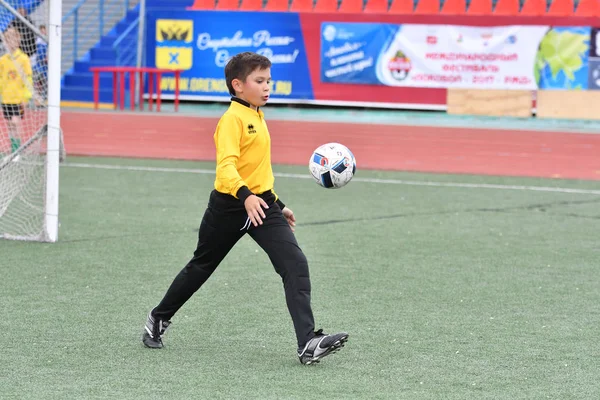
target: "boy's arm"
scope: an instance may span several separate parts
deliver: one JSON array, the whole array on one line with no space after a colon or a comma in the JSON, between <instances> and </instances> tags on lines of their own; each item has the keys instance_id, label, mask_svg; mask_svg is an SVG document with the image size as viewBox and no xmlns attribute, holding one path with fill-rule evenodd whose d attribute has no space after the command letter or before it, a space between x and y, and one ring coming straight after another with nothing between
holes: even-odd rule
<instances>
[{"instance_id":1,"label":"boy's arm","mask_svg":"<svg viewBox=\"0 0 600 400\"><path fill-rule=\"evenodd\" d=\"M247 186L239 174L237 168L237 164L240 154L240 141L243 130L241 125L236 116L225 114L219 122L215 136L215 143L217 151L217 158L216 177L218 182L224 187L228 194L238 198L243 203L252 193Z\"/></svg>"},{"instance_id":2,"label":"boy's arm","mask_svg":"<svg viewBox=\"0 0 600 400\"><path fill-rule=\"evenodd\" d=\"M30 89L30 87L33 91L33 86L32 69L30 61L29 57L28 59L27 57L23 63L23 71L25 75L27 82L24 82L24 97L26 101L28 101L32 98L33 94Z\"/></svg>"}]
</instances>

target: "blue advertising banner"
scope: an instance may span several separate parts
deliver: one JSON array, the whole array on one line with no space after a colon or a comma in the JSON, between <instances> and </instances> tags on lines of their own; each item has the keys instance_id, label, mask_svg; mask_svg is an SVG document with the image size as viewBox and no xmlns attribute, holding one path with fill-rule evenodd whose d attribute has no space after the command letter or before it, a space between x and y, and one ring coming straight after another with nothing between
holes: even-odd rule
<instances>
[{"instance_id":1,"label":"blue advertising banner","mask_svg":"<svg viewBox=\"0 0 600 400\"><path fill-rule=\"evenodd\" d=\"M589 63L589 68L588 83L589 89L594 90L600 90L600 28L593 28L591 31L590 40Z\"/></svg>"},{"instance_id":2,"label":"blue advertising banner","mask_svg":"<svg viewBox=\"0 0 600 400\"><path fill-rule=\"evenodd\" d=\"M591 27L550 27L543 37L538 48L536 59L536 73L538 77L538 88L558 90L562 89L575 90L583 90L588 89L590 37Z\"/></svg>"},{"instance_id":3,"label":"blue advertising banner","mask_svg":"<svg viewBox=\"0 0 600 400\"><path fill-rule=\"evenodd\" d=\"M322 25L321 64L321 82L354 83L379 84L375 68L378 57L382 50L388 47L399 28L397 25L374 23L327 23Z\"/></svg>"},{"instance_id":4,"label":"blue advertising banner","mask_svg":"<svg viewBox=\"0 0 600 400\"><path fill-rule=\"evenodd\" d=\"M181 69L180 93L182 99L199 99L209 97L229 97L224 75L224 68L228 60L236 54L247 51L259 53L269 58L272 63L271 71L272 83L271 98L276 99L313 99L313 95L302 32L298 14L292 13L185 11L162 11L149 11L147 21L148 26L146 55L147 65L167 69ZM163 77L161 84L162 93L168 95L174 93L175 83L173 77Z\"/></svg>"},{"instance_id":5,"label":"blue advertising banner","mask_svg":"<svg viewBox=\"0 0 600 400\"><path fill-rule=\"evenodd\" d=\"M323 22L321 26L321 82L362 84L426 88L521 89L525 90L546 89L588 89L588 50L590 46L590 27L514 26L489 26L483 27L442 25ZM598 72L592 72L591 77L596 76Z\"/></svg>"}]
</instances>

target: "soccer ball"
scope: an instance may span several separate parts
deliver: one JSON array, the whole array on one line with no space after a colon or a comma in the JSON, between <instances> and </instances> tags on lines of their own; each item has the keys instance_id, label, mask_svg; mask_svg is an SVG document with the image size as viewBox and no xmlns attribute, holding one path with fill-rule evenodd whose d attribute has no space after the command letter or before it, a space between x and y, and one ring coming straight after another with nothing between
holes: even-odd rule
<instances>
[{"instance_id":1,"label":"soccer ball","mask_svg":"<svg viewBox=\"0 0 600 400\"><path fill-rule=\"evenodd\" d=\"M354 156L350 150L344 145L337 143L328 143L318 147L312 154L309 163L309 169L311 174L317 183L322 187L330 189L341 188L350 182L353 177L356 170L356 161Z\"/></svg>"}]
</instances>

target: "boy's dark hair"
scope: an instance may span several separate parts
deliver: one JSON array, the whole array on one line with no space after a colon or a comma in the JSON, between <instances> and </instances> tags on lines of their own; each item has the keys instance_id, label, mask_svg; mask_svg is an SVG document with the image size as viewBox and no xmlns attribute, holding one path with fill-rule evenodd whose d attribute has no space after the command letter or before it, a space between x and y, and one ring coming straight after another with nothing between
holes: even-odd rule
<instances>
[{"instance_id":1,"label":"boy's dark hair","mask_svg":"<svg viewBox=\"0 0 600 400\"><path fill-rule=\"evenodd\" d=\"M232 96L236 95L235 91L232 85L233 79L238 79L245 82L246 78L254 71L258 69L263 70L271 67L271 62L267 57L251 52L244 52L236 55L231 58L225 67L225 71L226 83L229 91Z\"/></svg>"}]
</instances>

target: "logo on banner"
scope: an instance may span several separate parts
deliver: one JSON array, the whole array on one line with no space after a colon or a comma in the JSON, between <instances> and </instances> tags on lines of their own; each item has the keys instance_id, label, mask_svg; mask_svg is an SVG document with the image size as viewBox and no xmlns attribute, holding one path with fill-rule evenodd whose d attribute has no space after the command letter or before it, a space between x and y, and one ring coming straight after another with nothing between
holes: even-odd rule
<instances>
[{"instance_id":1,"label":"logo on banner","mask_svg":"<svg viewBox=\"0 0 600 400\"><path fill-rule=\"evenodd\" d=\"M589 61L589 80L588 85L590 89L595 90L600 90L600 60L594 59Z\"/></svg>"},{"instance_id":2,"label":"logo on banner","mask_svg":"<svg viewBox=\"0 0 600 400\"><path fill-rule=\"evenodd\" d=\"M493 33L482 33L480 36L482 40L483 46L488 46L489 42L491 41L493 37Z\"/></svg>"},{"instance_id":3,"label":"logo on banner","mask_svg":"<svg viewBox=\"0 0 600 400\"><path fill-rule=\"evenodd\" d=\"M600 57L600 29L598 28L592 28L590 36L590 49L589 56L592 57Z\"/></svg>"},{"instance_id":4,"label":"logo on banner","mask_svg":"<svg viewBox=\"0 0 600 400\"><path fill-rule=\"evenodd\" d=\"M156 22L156 68L188 70L191 69L193 62L193 20L181 20L159 19Z\"/></svg>"},{"instance_id":5,"label":"logo on banner","mask_svg":"<svg viewBox=\"0 0 600 400\"><path fill-rule=\"evenodd\" d=\"M600 66L597 66L592 72L592 82L595 86L596 87L600 87Z\"/></svg>"},{"instance_id":6,"label":"logo on banner","mask_svg":"<svg viewBox=\"0 0 600 400\"><path fill-rule=\"evenodd\" d=\"M410 59L401 51L397 50L393 58L391 58L388 64L388 68L392 77L397 80L401 81L407 78L412 66Z\"/></svg>"},{"instance_id":7,"label":"logo on banner","mask_svg":"<svg viewBox=\"0 0 600 400\"><path fill-rule=\"evenodd\" d=\"M336 35L336 28L332 25L326 25L323 30L322 35L323 33L323 37L326 41L330 42L334 40Z\"/></svg>"}]
</instances>

